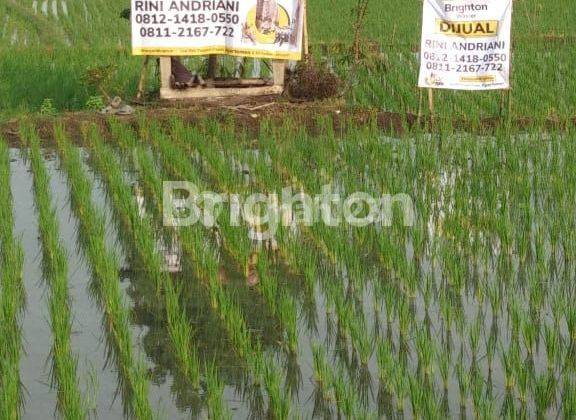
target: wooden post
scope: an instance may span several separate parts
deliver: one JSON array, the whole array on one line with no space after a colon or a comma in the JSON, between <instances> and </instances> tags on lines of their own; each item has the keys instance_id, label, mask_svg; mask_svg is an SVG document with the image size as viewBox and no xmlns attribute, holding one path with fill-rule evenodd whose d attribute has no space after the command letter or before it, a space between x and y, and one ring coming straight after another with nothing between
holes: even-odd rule
<instances>
[{"instance_id":1,"label":"wooden post","mask_svg":"<svg viewBox=\"0 0 576 420\"><path fill-rule=\"evenodd\" d=\"M512 121L513 103L511 91L511 86L508 90L508 126L511 127Z\"/></svg>"},{"instance_id":2,"label":"wooden post","mask_svg":"<svg viewBox=\"0 0 576 420\"><path fill-rule=\"evenodd\" d=\"M219 67L218 56L214 54L210 54L208 60L208 65L207 78L210 79L214 80L217 76L219 71Z\"/></svg>"},{"instance_id":3,"label":"wooden post","mask_svg":"<svg viewBox=\"0 0 576 420\"><path fill-rule=\"evenodd\" d=\"M501 122L504 122L504 116L506 116L506 121L509 125L511 122L512 105L511 88L504 90L500 90L499 109L499 117ZM507 105L505 104L506 100L508 101Z\"/></svg>"},{"instance_id":4,"label":"wooden post","mask_svg":"<svg viewBox=\"0 0 576 420\"><path fill-rule=\"evenodd\" d=\"M274 86L284 86L285 79L285 75L286 63L284 60L273 60L272 63L273 76Z\"/></svg>"},{"instance_id":5,"label":"wooden post","mask_svg":"<svg viewBox=\"0 0 576 420\"><path fill-rule=\"evenodd\" d=\"M430 119L431 125L432 127L434 124L434 97L433 90L432 88L428 88L428 103L430 115Z\"/></svg>"},{"instance_id":6,"label":"wooden post","mask_svg":"<svg viewBox=\"0 0 576 420\"><path fill-rule=\"evenodd\" d=\"M423 90L421 87L419 90L419 98L418 109L417 120L419 126L421 124L422 114L423 96Z\"/></svg>"},{"instance_id":7,"label":"wooden post","mask_svg":"<svg viewBox=\"0 0 576 420\"><path fill-rule=\"evenodd\" d=\"M253 61L253 66L251 76L253 78L260 78L261 76L261 66L262 62L261 59L258 58L254 58Z\"/></svg>"},{"instance_id":8,"label":"wooden post","mask_svg":"<svg viewBox=\"0 0 576 420\"><path fill-rule=\"evenodd\" d=\"M244 78L245 70L245 57L236 57L235 62L235 64L234 77L238 79Z\"/></svg>"},{"instance_id":9,"label":"wooden post","mask_svg":"<svg viewBox=\"0 0 576 420\"><path fill-rule=\"evenodd\" d=\"M307 1L305 0L303 2L304 17L303 20L303 46L304 58L307 59L309 54L309 37L308 30L307 9Z\"/></svg>"},{"instance_id":10,"label":"wooden post","mask_svg":"<svg viewBox=\"0 0 576 420\"><path fill-rule=\"evenodd\" d=\"M145 56L140 76L136 98L137 100L141 100L142 98L145 86L148 67L150 56Z\"/></svg>"},{"instance_id":11,"label":"wooden post","mask_svg":"<svg viewBox=\"0 0 576 420\"><path fill-rule=\"evenodd\" d=\"M164 89L171 89L171 85L170 81L172 72L171 57L160 57L160 66L161 88Z\"/></svg>"}]
</instances>

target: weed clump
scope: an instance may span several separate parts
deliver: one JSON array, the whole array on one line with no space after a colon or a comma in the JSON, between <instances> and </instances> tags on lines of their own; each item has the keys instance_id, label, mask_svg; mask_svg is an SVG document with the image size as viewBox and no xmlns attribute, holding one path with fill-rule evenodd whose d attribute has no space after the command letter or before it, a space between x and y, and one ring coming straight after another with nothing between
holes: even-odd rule
<instances>
[{"instance_id":1,"label":"weed clump","mask_svg":"<svg viewBox=\"0 0 576 420\"><path fill-rule=\"evenodd\" d=\"M290 77L287 86L289 95L294 99L306 101L321 100L341 95L343 83L337 74L325 63L318 63L312 59L308 59L301 62L296 68Z\"/></svg>"}]
</instances>

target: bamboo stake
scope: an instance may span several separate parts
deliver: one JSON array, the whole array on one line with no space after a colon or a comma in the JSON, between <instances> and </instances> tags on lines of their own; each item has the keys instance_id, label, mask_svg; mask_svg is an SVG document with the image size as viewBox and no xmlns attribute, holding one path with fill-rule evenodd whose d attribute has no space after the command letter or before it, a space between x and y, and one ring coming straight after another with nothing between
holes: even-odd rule
<instances>
[{"instance_id":1,"label":"bamboo stake","mask_svg":"<svg viewBox=\"0 0 576 420\"><path fill-rule=\"evenodd\" d=\"M433 90L432 88L428 88L428 103L430 115L430 119L431 127L433 127L434 123L434 97Z\"/></svg>"},{"instance_id":2,"label":"bamboo stake","mask_svg":"<svg viewBox=\"0 0 576 420\"><path fill-rule=\"evenodd\" d=\"M419 101L418 108L417 121L420 126L421 123L422 114L423 96L423 89L420 88L419 91Z\"/></svg>"},{"instance_id":3,"label":"bamboo stake","mask_svg":"<svg viewBox=\"0 0 576 420\"><path fill-rule=\"evenodd\" d=\"M303 14L304 12L303 23L304 28L303 37L303 45L304 57L307 58L309 54L309 34L308 29L307 8L307 2L308 1L304 0L303 5Z\"/></svg>"},{"instance_id":4,"label":"bamboo stake","mask_svg":"<svg viewBox=\"0 0 576 420\"><path fill-rule=\"evenodd\" d=\"M214 80L216 77L219 69L218 56L214 54L210 54L208 60L208 65L207 78L210 79Z\"/></svg>"},{"instance_id":5,"label":"bamboo stake","mask_svg":"<svg viewBox=\"0 0 576 420\"><path fill-rule=\"evenodd\" d=\"M513 100L511 92L511 88L509 88L508 91L508 125L511 126L512 122L513 102Z\"/></svg>"}]
</instances>

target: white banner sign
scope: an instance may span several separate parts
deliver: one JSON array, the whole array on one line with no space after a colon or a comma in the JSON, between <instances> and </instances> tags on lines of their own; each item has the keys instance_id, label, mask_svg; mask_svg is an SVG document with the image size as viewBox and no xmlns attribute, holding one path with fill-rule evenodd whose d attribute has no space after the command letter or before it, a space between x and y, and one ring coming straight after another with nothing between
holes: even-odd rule
<instances>
[{"instance_id":1,"label":"white banner sign","mask_svg":"<svg viewBox=\"0 0 576 420\"><path fill-rule=\"evenodd\" d=\"M419 87L465 90L509 89L510 61L510 40L512 9L512 0L424 0Z\"/></svg>"},{"instance_id":2,"label":"white banner sign","mask_svg":"<svg viewBox=\"0 0 576 420\"><path fill-rule=\"evenodd\" d=\"M160 0L132 0L131 5L132 35L132 50L134 55L150 55L163 56L222 54L266 58L297 60L301 59L304 13L304 0L186 0L182 1Z\"/></svg>"}]
</instances>

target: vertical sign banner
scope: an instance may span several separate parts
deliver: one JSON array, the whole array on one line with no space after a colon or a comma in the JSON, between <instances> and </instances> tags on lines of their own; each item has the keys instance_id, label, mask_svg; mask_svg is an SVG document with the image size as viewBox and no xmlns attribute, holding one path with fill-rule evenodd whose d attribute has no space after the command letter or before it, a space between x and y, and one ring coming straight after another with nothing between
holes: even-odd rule
<instances>
[{"instance_id":1,"label":"vertical sign banner","mask_svg":"<svg viewBox=\"0 0 576 420\"><path fill-rule=\"evenodd\" d=\"M303 34L304 10L304 0L185 0L181 1L163 0L131 0L132 37L132 50L134 55L181 56L216 54L290 60L300 60Z\"/></svg>"},{"instance_id":2,"label":"vertical sign banner","mask_svg":"<svg viewBox=\"0 0 576 420\"><path fill-rule=\"evenodd\" d=\"M509 88L510 64L510 41L512 10L512 0L424 0L419 87L464 90L489 90Z\"/></svg>"}]
</instances>

